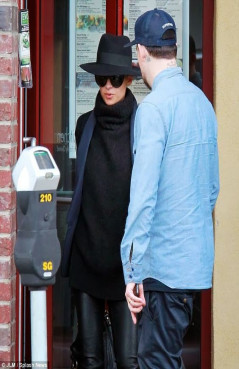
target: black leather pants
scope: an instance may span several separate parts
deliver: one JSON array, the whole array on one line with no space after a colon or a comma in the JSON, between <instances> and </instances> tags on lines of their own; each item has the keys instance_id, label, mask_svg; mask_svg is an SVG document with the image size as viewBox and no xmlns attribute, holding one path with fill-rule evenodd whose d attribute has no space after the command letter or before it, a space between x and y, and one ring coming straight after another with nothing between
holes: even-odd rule
<instances>
[{"instance_id":1,"label":"black leather pants","mask_svg":"<svg viewBox=\"0 0 239 369\"><path fill-rule=\"evenodd\" d=\"M104 352L103 339L104 321L105 301L91 296L78 290L74 290L73 294L77 313L78 325L78 333L75 341L71 347L73 357L78 363L78 369L104 369ZM114 349L117 365L117 369L138 369L137 358L137 327L133 324L126 300L120 301L107 301L108 308L111 322L114 345Z\"/></svg>"}]
</instances>

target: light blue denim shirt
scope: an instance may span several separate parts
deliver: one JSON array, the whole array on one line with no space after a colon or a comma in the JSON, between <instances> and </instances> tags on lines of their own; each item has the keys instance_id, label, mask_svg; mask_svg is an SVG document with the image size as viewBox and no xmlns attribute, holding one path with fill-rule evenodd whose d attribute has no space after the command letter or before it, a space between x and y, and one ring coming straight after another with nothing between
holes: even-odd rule
<instances>
[{"instance_id":1,"label":"light blue denim shirt","mask_svg":"<svg viewBox=\"0 0 239 369\"><path fill-rule=\"evenodd\" d=\"M219 191L218 155L217 146L217 123L214 111L211 104L201 90L188 81L182 74L181 68L176 67L167 69L157 75L152 86L152 90L138 107L135 120L134 162L131 182L130 201L125 231L121 246L121 254L125 280L126 284L130 282L140 283L146 278L153 278L172 288L187 289L206 289L211 287L214 258L214 246L212 213Z\"/></svg>"}]
</instances>

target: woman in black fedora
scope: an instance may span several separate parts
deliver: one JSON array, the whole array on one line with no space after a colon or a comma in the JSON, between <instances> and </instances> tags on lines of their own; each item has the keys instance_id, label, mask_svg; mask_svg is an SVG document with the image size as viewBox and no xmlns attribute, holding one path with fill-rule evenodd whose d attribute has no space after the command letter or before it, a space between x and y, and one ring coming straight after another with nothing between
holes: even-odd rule
<instances>
[{"instance_id":1,"label":"woman in black fedora","mask_svg":"<svg viewBox=\"0 0 239 369\"><path fill-rule=\"evenodd\" d=\"M138 67L132 67L132 50L123 46L130 40L125 36L116 36L109 34L103 34L99 43L96 62L80 65L84 70L95 75L95 80L99 87L94 109L78 118L76 129L77 156L76 165L76 184L71 206L68 215L68 228L64 248L62 262L62 276L69 276L77 313L78 327L77 337L71 347L73 361L77 363L78 369L96 369L104 368L104 348L103 337L105 304L107 303L112 329L114 351L117 369L138 369L137 358L137 327L133 325L125 297L125 286L120 255L120 245L124 230L128 207L132 160L133 131L134 117L137 106L135 98L128 87L131 83L134 76L140 75Z\"/></svg>"}]
</instances>

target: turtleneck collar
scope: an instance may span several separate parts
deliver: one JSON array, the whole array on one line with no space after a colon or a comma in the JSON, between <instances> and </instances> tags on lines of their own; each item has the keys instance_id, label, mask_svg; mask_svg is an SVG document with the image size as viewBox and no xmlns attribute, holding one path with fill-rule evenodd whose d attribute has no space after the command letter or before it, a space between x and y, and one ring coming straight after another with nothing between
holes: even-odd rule
<instances>
[{"instance_id":1,"label":"turtleneck collar","mask_svg":"<svg viewBox=\"0 0 239 369\"><path fill-rule=\"evenodd\" d=\"M96 121L103 127L101 128L109 129L113 129L117 128L117 126L129 121L131 116L134 104L136 102L135 98L130 89L127 88L125 98L121 101L113 105L107 105L104 101L101 96L100 91L98 93L96 99L94 111L96 117Z\"/></svg>"}]
</instances>

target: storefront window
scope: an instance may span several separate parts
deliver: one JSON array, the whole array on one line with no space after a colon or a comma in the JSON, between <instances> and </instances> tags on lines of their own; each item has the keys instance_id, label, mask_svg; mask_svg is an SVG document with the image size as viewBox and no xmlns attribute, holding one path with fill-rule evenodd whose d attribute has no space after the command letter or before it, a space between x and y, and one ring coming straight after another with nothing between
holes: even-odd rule
<instances>
[{"instance_id":1,"label":"storefront window","mask_svg":"<svg viewBox=\"0 0 239 369\"><path fill-rule=\"evenodd\" d=\"M44 88L41 94L40 133L40 144L49 147L53 154L61 173L61 177L58 190L58 209L57 224L58 234L62 248L66 231L66 217L74 188L75 170L75 159L76 155L74 135L76 121L79 115L93 108L96 94L98 90L93 76L86 73L79 67L79 64L95 60L98 42L101 34L105 32L107 23L106 14L106 5L111 6L112 2L104 0L50 0L45 2L44 15L42 30L42 65L50 65L49 69L41 69L41 82ZM123 8L123 32L133 39L133 26L138 14L155 7L159 7L169 11L175 18L178 29L178 62L183 68L184 73L187 78L191 78L190 65L190 49L189 34L193 37L195 44L194 54L195 70L198 74L192 82L197 83L202 75L202 0L139 0L134 2L134 10L129 0L125 0ZM61 277L59 270L53 292L53 368L69 368L71 364L70 357L70 346L75 336L77 327L68 280ZM193 323L186 337L183 355L185 367L189 369L200 369L200 295L198 294L195 300ZM135 81L134 92L139 103L147 92L142 81Z\"/></svg>"}]
</instances>

